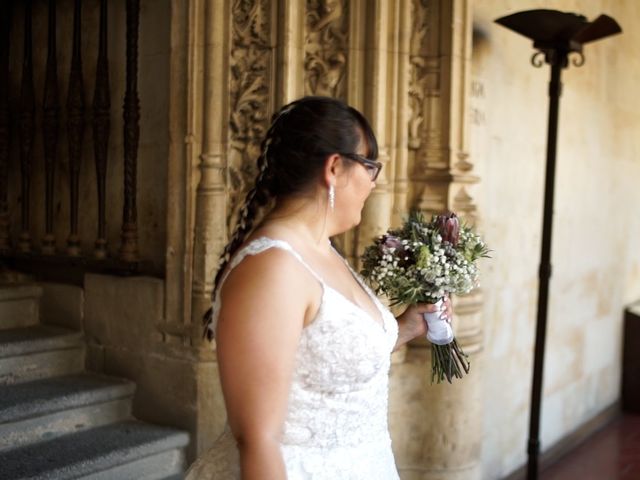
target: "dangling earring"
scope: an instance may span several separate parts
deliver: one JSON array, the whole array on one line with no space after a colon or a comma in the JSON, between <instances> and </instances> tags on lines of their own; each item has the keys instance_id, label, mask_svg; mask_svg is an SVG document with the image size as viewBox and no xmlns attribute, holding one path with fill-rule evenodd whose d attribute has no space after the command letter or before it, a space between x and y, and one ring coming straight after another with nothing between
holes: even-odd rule
<instances>
[{"instance_id":1,"label":"dangling earring","mask_svg":"<svg viewBox=\"0 0 640 480\"><path fill-rule=\"evenodd\" d=\"M328 194L329 205L332 212L334 211L335 207L335 189L332 183L329 187Z\"/></svg>"}]
</instances>

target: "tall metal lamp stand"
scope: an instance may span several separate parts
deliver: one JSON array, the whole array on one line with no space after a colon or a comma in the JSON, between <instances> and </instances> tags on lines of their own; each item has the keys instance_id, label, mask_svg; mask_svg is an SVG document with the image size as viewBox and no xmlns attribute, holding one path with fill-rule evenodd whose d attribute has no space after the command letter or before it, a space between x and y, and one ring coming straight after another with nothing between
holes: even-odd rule
<instances>
[{"instance_id":1,"label":"tall metal lamp stand","mask_svg":"<svg viewBox=\"0 0 640 480\"><path fill-rule=\"evenodd\" d=\"M554 188L559 102L561 91L561 71L569 66L569 56L575 53L572 64L577 67L584 64L583 44L604 38L622 31L617 22L609 16L601 15L592 22L587 21L585 16L553 10L539 9L523 11L494 20L499 24L532 40L536 50L530 62L536 67L541 67L545 62L551 66L551 77L549 85L549 114L547 140L541 257L539 272L539 285L537 309L537 316L528 446L527 480L538 479L538 459L540 448L539 434L544 356L548 305L549 283L551 275L551 249Z\"/></svg>"}]
</instances>

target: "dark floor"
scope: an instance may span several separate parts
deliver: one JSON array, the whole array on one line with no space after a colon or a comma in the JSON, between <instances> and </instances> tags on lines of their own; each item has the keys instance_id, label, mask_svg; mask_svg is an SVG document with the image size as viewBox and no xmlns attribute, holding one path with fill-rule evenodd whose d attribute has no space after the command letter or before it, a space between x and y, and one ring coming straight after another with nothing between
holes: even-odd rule
<instances>
[{"instance_id":1,"label":"dark floor","mask_svg":"<svg viewBox=\"0 0 640 480\"><path fill-rule=\"evenodd\" d=\"M560 461L541 472L539 480L640 480L640 414L624 414L616 419L609 425L592 436L584 443L561 459Z\"/></svg>"}]
</instances>

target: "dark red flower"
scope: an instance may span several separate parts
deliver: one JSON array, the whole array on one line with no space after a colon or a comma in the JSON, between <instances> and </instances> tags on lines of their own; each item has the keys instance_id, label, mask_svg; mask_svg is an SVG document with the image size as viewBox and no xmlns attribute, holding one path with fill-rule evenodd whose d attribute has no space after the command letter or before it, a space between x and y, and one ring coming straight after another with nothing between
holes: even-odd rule
<instances>
[{"instance_id":1,"label":"dark red flower","mask_svg":"<svg viewBox=\"0 0 640 480\"><path fill-rule=\"evenodd\" d=\"M459 230L460 228L458 219L455 213L450 212L436 217L436 223L443 240L455 246L457 245L459 237Z\"/></svg>"}]
</instances>

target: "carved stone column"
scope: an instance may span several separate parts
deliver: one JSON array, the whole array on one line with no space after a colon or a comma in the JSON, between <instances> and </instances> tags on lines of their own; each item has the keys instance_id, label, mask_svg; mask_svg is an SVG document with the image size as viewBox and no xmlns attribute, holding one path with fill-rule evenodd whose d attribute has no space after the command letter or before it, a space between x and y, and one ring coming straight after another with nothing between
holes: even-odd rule
<instances>
[{"instance_id":1,"label":"carved stone column","mask_svg":"<svg viewBox=\"0 0 640 480\"><path fill-rule=\"evenodd\" d=\"M395 134L390 150L392 161L390 166L394 173L393 192L394 197L391 224L398 225L404 220L409 208L409 190L410 184L409 159L409 124L407 120L410 116L409 97L407 90L410 83L411 68L409 60L411 40L410 36L412 19L411 12L411 0L400 0L397 7L398 11L397 30L398 34L397 43L397 91L395 108L397 121L394 130Z\"/></svg>"},{"instance_id":2,"label":"carved stone column","mask_svg":"<svg viewBox=\"0 0 640 480\"><path fill-rule=\"evenodd\" d=\"M228 23L218 19L229 19L228 6L223 2L206 2L204 10L205 17L204 50L204 64L202 138L202 152L199 157L199 179L195 200L195 212L191 323L194 328L194 339L202 337L197 327L202 327L202 315L210 307L213 282L218 265L218 256L227 240L226 215L226 183L228 120L228 71L226 63L229 54Z\"/></svg>"},{"instance_id":3,"label":"carved stone column","mask_svg":"<svg viewBox=\"0 0 640 480\"><path fill-rule=\"evenodd\" d=\"M304 82L305 70L300 66L304 64L305 46L305 5L302 1L294 2L286 0L278 0L278 22L274 22L274 26L277 30L277 41L275 54L277 65L276 71L275 102L276 109L304 95Z\"/></svg>"},{"instance_id":4,"label":"carved stone column","mask_svg":"<svg viewBox=\"0 0 640 480\"><path fill-rule=\"evenodd\" d=\"M166 302L166 320L158 326L165 344L188 348L182 351L192 364L195 384L192 452L197 453L208 447L221 431L226 417L219 385L215 351L209 343L202 341L202 316L211 304L211 295L219 256L234 225L235 213L244 199L248 183L253 181L260 142L266 131L273 106L275 71L274 67L276 0L262 0L253 2L198 0L186 2L174 0L172 7L171 131L168 220ZM283 75L296 75L290 70Z\"/></svg>"},{"instance_id":5,"label":"carved stone column","mask_svg":"<svg viewBox=\"0 0 640 480\"><path fill-rule=\"evenodd\" d=\"M456 211L470 223L476 223L477 209L472 196L472 186L478 182L467 152L468 121L467 102L470 71L471 37L471 0L411 0L411 32L409 54L409 84L407 93L410 109L408 121L409 176L412 180L409 189L410 202L428 215L446 210ZM393 366L391 381L390 416L397 462L403 480L472 480L481 478L480 451L482 430L481 415L482 362L481 291L455 299L454 329L459 342L470 357L472 369L469 375L451 385L430 385L430 352L424 339L416 341L406 350L404 359Z\"/></svg>"},{"instance_id":6,"label":"carved stone column","mask_svg":"<svg viewBox=\"0 0 640 480\"><path fill-rule=\"evenodd\" d=\"M372 239L383 232L390 226L393 206L393 183L395 174L391 161L391 151L395 136L398 117L394 115L398 89L398 46L399 40L397 24L400 19L400 1L377 0L365 3L367 10L365 14L367 29L365 35L365 67L362 80L365 99L364 112L377 136L379 152L378 159L384 166L376 182L377 185L368 199L362 213L362 220L358 229L354 263L359 264L359 258L365 246L371 243Z\"/></svg>"},{"instance_id":7,"label":"carved stone column","mask_svg":"<svg viewBox=\"0 0 640 480\"><path fill-rule=\"evenodd\" d=\"M171 20L170 101L170 135L168 172L166 277L165 286L165 321L158 326L164 341L168 343L190 345L192 336L198 336L191 326L191 283L193 263L194 189L197 181L194 177L201 149L203 61L204 49L204 0L173 0L171 7L172 15Z\"/></svg>"}]
</instances>

